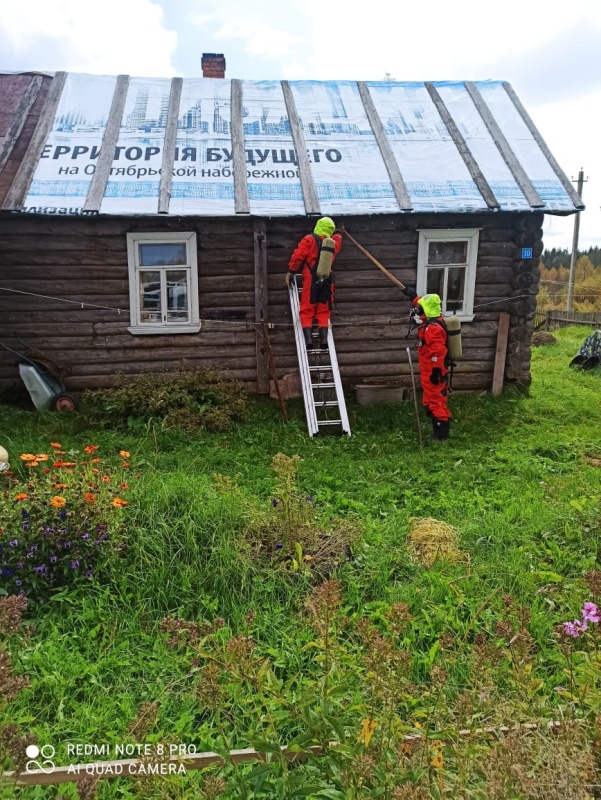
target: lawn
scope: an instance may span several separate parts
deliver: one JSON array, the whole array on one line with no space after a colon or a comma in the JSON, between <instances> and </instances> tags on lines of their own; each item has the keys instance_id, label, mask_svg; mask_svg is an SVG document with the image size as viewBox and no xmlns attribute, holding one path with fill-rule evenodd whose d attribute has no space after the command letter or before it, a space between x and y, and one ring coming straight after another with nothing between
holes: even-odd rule
<instances>
[{"instance_id":1,"label":"lawn","mask_svg":"<svg viewBox=\"0 0 601 800\"><path fill-rule=\"evenodd\" d=\"M596 598L582 576L600 568L601 506L601 374L567 369L587 331L573 327L558 333L559 343L534 350L530 393L507 390L503 396L453 395L451 440L418 448L412 404L372 409L349 405L352 436L308 439L301 402L289 403L290 423L283 424L275 401L254 401L251 418L227 432L185 435L150 427L132 432L81 429L80 419L0 406L0 442L8 450L16 473L24 473L18 454L44 452L57 440L67 452L97 444L99 457L129 451L128 506L122 510L125 546L90 580L66 584L48 598L30 604L24 620L36 627L23 642L7 639L18 673L28 675L31 684L3 709L1 717L56 748L56 764L92 760L67 756L67 743L109 745L126 742L188 743L199 751L286 744L296 736L299 748L330 740L342 742L338 755L288 770L276 759L265 767L228 768L150 784L125 778L101 782L99 798L274 797L388 797L592 797L572 779L572 795L556 781L537 795L549 774L569 773L562 759L575 762L566 742L556 744L553 762L530 742L509 743L536 777L538 787L511 773L508 785L496 787L498 776L512 771L502 744L470 740L469 748L459 743L458 728L580 717L586 735L580 750L595 760L594 732L585 721L601 711L596 629L569 645L558 643L555 626L578 617L584 602ZM407 551L411 518L430 517L453 526L459 533L457 560L438 559L424 567ZM277 541L286 502L303 518L299 530L324 530L327 541L349 538L336 560L321 563L319 547ZM164 617L199 622L223 618L224 622L191 640L192 648L167 646ZM6 788L2 798L78 797L71 783L60 787ZM296 484L287 488L274 474L271 461L277 453L300 456ZM432 740L416 752L399 753L402 736L424 730ZM142 703L158 703L148 726L138 717ZM218 701L206 697L213 678L220 684ZM315 591L327 579L331 597ZM252 640L252 654L235 650ZM224 668L211 678L210 664ZM498 759L492 771L481 763Z\"/></svg>"}]
</instances>

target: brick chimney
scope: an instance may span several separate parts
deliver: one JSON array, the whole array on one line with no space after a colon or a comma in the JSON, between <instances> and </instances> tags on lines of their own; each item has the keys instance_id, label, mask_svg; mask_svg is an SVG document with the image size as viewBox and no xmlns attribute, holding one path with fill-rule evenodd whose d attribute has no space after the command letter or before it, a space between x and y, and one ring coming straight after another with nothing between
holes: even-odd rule
<instances>
[{"instance_id":1,"label":"brick chimney","mask_svg":"<svg viewBox=\"0 0 601 800\"><path fill-rule=\"evenodd\" d=\"M225 76L226 61L223 54L211 53L203 53L201 63L202 67L203 77L208 78L224 78Z\"/></svg>"}]
</instances>

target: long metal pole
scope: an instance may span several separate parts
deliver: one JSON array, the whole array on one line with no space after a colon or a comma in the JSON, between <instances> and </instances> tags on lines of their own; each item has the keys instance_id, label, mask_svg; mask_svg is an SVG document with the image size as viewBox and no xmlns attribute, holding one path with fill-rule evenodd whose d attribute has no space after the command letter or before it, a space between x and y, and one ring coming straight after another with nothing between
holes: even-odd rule
<instances>
[{"instance_id":1,"label":"long metal pole","mask_svg":"<svg viewBox=\"0 0 601 800\"><path fill-rule=\"evenodd\" d=\"M578 254L578 245L580 221L580 211L575 214L570 270L567 299L567 313L572 311L574 287L575 273ZM584 173L582 167L578 173L577 190L578 195L582 198L584 178Z\"/></svg>"},{"instance_id":2,"label":"long metal pole","mask_svg":"<svg viewBox=\"0 0 601 800\"><path fill-rule=\"evenodd\" d=\"M415 378L410 347L407 347L406 350L408 357L412 382L414 407L415 411L419 445L421 451L423 451L423 444L417 400L417 394Z\"/></svg>"}]
</instances>

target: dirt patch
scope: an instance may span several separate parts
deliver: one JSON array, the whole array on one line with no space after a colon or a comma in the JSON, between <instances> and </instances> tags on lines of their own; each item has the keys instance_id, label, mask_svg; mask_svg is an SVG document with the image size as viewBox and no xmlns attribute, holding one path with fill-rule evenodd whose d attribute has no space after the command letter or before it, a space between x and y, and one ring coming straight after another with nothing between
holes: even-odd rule
<instances>
[{"instance_id":1,"label":"dirt patch","mask_svg":"<svg viewBox=\"0 0 601 800\"><path fill-rule=\"evenodd\" d=\"M458 547L459 539L459 532L452 526L433 518L409 518L411 529L407 541L407 547L410 554L421 565L429 568L438 560L450 563L455 563L463 559L464 555Z\"/></svg>"},{"instance_id":2,"label":"dirt patch","mask_svg":"<svg viewBox=\"0 0 601 800\"><path fill-rule=\"evenodd\" d=\"M585 459L586 463L590 466L594 467L601 468L601 458L587 455L586 454Z\"/></svg>"},{"instance_id":3,"label":"dirt patch","mask_svg":"<svg viewBox=\"0 0 601 800\"><path fill-rule=\"evenodd\" d=\"M557 343L557 339L551 334L544 331L540 331L533 334L531 342L533 346L543 346Z\"/></svg>"}]
</instances>

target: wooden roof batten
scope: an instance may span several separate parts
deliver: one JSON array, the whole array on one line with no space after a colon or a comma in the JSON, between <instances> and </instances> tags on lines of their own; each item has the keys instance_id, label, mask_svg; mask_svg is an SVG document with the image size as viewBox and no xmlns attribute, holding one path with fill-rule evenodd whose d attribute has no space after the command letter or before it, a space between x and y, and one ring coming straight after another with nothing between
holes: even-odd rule
<instances>
[{"instance_id":1,"label":"wooden roof batten","mask_svg":"<svg viewBox=\"0 0 601 800\"><path fill-rule=\"evenodd\" d=\"M465 164L472 178L489 209L496 210L500 209L500 204L474 157L442 98L432 82L425 82L425 86L445 126Z\"/></svg>"},{"instance_id":2,"label":"wooden roof batten","mask_svg":"<svg viewBox=\"0 0 601 800\"><path fill-rule=\"evenodd\" d=\"M307 153L306 141L301 127L298 113L289 81L283 80L281 83L294 145L297 157L299 175L306 214L311 215L321 215L321 209L316 187Z\"/></svg>"},{"instance_id":3,"label":"wooden roof batten","mask_svg":"<svg viewBox=\"0 0 601 800\"><path fill-rule=\"evenodd\" d=\"M231 82L231 136L234 189L235 214L250 214L250 207L248 189L243 120L243 108L242 81L234 78Z\"/></svg>"},{"instance_id":4,"label":"wooden roof batten","mask_svg":"<svg viewBox=\"0 0 601 800\"><path fill-rule=\"evenodd\" d=\"M171 82L162 157L161 174L159 186L158 214L168 214L171 196L172 177L175 160L176 143L180 101L183 84L183 78L175 77Z\"/></svg>"},{"instance_id":5,"label":"wooden roof batten","mask_svg":"<svg viewBox=\"0 0 601 800\"><path fill-rule=\"evenodd\" d=\"M357 84L360 96L368 119L388 173L398 206L401 211L412 211L413 207L403 177L379 115L368 87L364 81L358 81Z\"/></svg>"},{"instance_id":6,"label":"wooden roof batten","mask_svg":"<svg viewBox=\"0 0 601 800\"><path fill-rule=\"evenodd\" d=\"M519 161L476 85L471 81L466 81L464 84L476 108L502 157L531 208L543 208L545 204L539 195Z\"/></svg>"},{"instance_id":7,"label":"wooden roof batten","mask_svg":"<svg viewBox=\"0 0 601 800\"><path fill-rule=\"evenodd\" d=\"M14 147L32 108L37 98L43 82L42 75L33 75L29 84L19 104L17 111L8 131L7 132L0 148L0 172L2 171L11 154Z\"/></svg>"},{"instance_id":8,"label":"wooden roof batten","mask_svg":"<svg viewBox=\"0 0 601 800\"><path fill-rule=\"evenodd\" d=\"M506 82L502 82L504 88L537 144L558 178L576 208L581 210L585 208L583 201L574 188L572 183L563 171L549 149L545 141L536 127L533 121L510 84Z\"/></svg>"},{"instance_id":9,"label":"wooden roof batten","mask_svg":"<svg viewBox=\"0 0 601 800\"><path fill-rule=\"evenodd\" d=\"M129 75L118 75L106 127L102 140L97 164L91 181L83 208L84 212L99 212L106 188L114 158L115 150L118 140L129 84Z\"/></svg>"},{"instance_id":10,"label":"wooden roof batten","mask_svg":"<svg viewBox=\"0 0 601 800\"><path fill-rule=\"evenodd\" d=\"M18 169L12 184L5 198L2 209L10 211L21 210L28 192L41 156L51 130L55 115L65 83L67 76L67 72L57 72L50 85L46 99L36 126L25 154Z\"/></svg>"}]
</instances>

